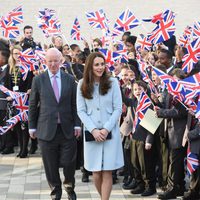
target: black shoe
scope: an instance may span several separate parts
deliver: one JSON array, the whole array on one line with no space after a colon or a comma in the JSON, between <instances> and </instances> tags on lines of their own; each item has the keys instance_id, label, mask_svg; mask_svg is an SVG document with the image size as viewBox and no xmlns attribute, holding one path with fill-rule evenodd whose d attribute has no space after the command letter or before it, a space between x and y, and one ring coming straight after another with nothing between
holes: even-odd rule
<instances>
[{"instance_id":1,"label":"black shoe","mask_svg":"<svg viewBox=\"0 0 200 200\"><path fill-rule=\"evenodd\" d=\"M140 194L144 192L145 188L142 186L137 186L135 189L131 190L131 194Z\"/></svg>"},{"instance_id":2,"label":"black shoe","mask_svg":"<svg viewBox=\"0 0 200 200\"><path fill-rule=\"evenodd\" d=\"M200 195L196 192L189 190L188 192L184 193L184 197L183 195L182 200L199 200L200 199Z\"/></svg>"},{"instance_id":3,"label":"black shoe","mask_svg":"<svg viewBox=\"0 0 200 200\"><path fill-rule=\"evenodd\" d=\"M164 200L171 199L176 199L178 193L176 189L175 188L171 188L169 189L165 192L157 195L159 196L156 198L161 199L166 199Z\"/></svg>"},{"instance_id":4,"label":"black shoe","mask_svg":"<svg viewBox=\"0 0 200 200\"><path fill-rule=\"evenodd\" d=\"M88 174L84 172L82 175L82 182L89 182L89 175Z\"/></svg>"},{"instance_id":5,"label":"black shoe","mask_svg":"<svg viewBox=\"0 0 200 200\"><path fill-rule=\"evenodd\" d=\"M182 188L182 186L178 191L177 196L184 196L184 192L186 191L185 187Z\"/></svg>"},{"instance_id":6,"label":"black shoe","mask_svg":"<svg viewBox=\"0 0 200 200\"><path fill-rule=\"evenodd\" d=\"M124 190L128 190L135 189L137 186L136 182L133 178L132 180L129 184L127 183L123 184L122 187Z\"/></svg>"},{"instance_id":7,"label":"black shoe","mask_svg":"<svg viewBox=\"0 0 200 200\"><path fill-rule=\"evenodd\" d=\"M128 176L124 176L123 181L123 183L125 183L129 182L130 185L129 179ZM130 179L130 181L131 181L131 180Z\"/></svg>"},{"instance_id":8,"label":"black shoe","mask_svg":"<svg viewBox=\"0 0 200 200\"><path fill-rule=\"evenodd\" d=\"M140 195L143 196L150 196L156 193L156 189L154 188L146 188L145 191Z\"/></svg>"},{"instance_id":9,"label":"black shoe","mask_svg":"<svg viewBox=\"0 0 200 200\"><path fill-rule=\"evenodd\" d=\"M35 154L35 153L38 148L37 146L31 146L30 151L29 149L29 154Z\"/></svg>"},{"instance_id":10,"label":"black shoe","mask_svg":"<svg viewBox=\"0 0 200 200\"><path fill-rule=\"evenodd\" d=\"M72 190L67 192L68 196L68 200L76 200L77 199L76 194L74 191L75 190Z\"/></svg>"},{"instance_id":11,"label":"black shoe","mask_svg":"<svg viewBox=\"0 0 200 200\"><path fill-rule=\"evenodd\" d=\"M2 152L1 154L10 154L14 153L14 151L13 147L7 147L9 148L5 148Z\"/></svg>"},{"instance_id":12,"label":"black shoe","mask_svg":"<svg viewBox=\"0 0 200 200\"><path fill-rule=\"evenodd\" d=\"M26 158L27 157L27 153L21 153L19 157L22 158Z\"/></svg>"},{"instance_id":13,"label":"black shoe","mask_svg":"<svg viewBox=\"0 0 200 200\"><path fill-rule=\"evenodd\" d=\"M21 153L21 150L17 155L16 157L20 157Z\"/></svg>"}]
</instances>

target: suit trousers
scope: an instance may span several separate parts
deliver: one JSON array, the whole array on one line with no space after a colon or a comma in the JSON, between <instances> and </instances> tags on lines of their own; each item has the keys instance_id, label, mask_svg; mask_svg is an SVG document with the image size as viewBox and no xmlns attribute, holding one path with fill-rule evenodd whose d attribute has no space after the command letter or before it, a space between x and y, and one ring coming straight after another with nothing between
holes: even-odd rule
<instances>
[{"instance_id":1,"label":"suit trousers","mask_svg":"<svg viewBox=\"0 0 200 200\"><path fill-rule=\"evenodd\" d=\"M153 144L152 147L150 150L145 150L145 145L143 141L132 140L131 147L131 159L134 169L134 174L136 181L140 186L148 188L155 189L156 185L155 165L155 149Z\"/></svg>"},{"instance_id":2,"label":"suit trousers","mask_svg":"<svg viewBox=\"0 0 200 200\"><path fill-rule=\"evenodd\" d=\"M59 171L59 167L63 167L64 180L63 184L65 188L66 192L74 189L75 185L75 172L76 166L77 146L77 142L75 136L71 139L66 139L66 138L63 133L62 129L60 125L57 126L56 134L52 141L48 141L40 140L38 141L41 149L42 157L46 175L47 180L49 185L51 189L51 197L60 199L62 195L61 182Z\"/></svg>"},{"instance_id":3,"label":"suit trousers","mask_svg":"<svg viewBox=\"0 0 200 200\"><path fill-rule=\"evenodd\" d=\"M169 156L169 162L168 179L168 185L174 188L175 187L179 187L176 189L184 189L185 185L185 181L184 180L185 176L184 165L184 159L186 155L186 148L182 147L181 147L177 149L170 149Z\"/></svg>"}]
</instances>

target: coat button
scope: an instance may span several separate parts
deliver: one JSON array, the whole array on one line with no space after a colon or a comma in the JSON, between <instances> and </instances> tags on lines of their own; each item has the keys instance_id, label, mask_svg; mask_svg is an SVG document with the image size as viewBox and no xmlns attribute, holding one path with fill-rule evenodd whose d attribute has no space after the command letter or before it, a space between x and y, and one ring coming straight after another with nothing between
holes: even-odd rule
<instances>
[{"instance_id":1,"label":"coat button","mask_svg":"<svg viewBox=\"0 0 200 200\"><path fill-rule=\"evenodd\" d=\"M101 109L97 108L97 112L98 111Z\"/></svg>"},{"instance_id":2,"label":"coat button","mask_svg":"<svg viewBox=\"0 0 200 200\"><path fill-rule=\"evenodd\" d=\"M101 121L98 121L98 123L101 123Z\"/></svg>"}]
</instances>

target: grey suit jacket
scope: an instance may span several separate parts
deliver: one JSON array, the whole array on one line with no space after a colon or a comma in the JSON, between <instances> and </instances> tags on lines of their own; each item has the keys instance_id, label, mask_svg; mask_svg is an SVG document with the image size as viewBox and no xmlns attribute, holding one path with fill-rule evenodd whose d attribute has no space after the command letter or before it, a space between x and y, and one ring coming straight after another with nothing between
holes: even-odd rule
<instances>
[{"instance_id":1,"label":"grey suit jacket","mask_svg":"<svg viewBox=\"0 0 200 200\"><path fill-rule=\"evenodd\" d=\"M49 76L47 71L33 79L30 97L29 104L29 129L35 129L36 127L36 132L37 138L42 140L51 141L54 137L56 133L58 118L58 113L59 113L61 124L62 129L64 134L67 139L71 139L74 135L74 126L80 126L80 121L77 115L76 104L76 84L74 79L72 76L61 71L61 94L59 103L56 100Z\"/></svg>"},{"instance_id":2,"label":"grey suit jacket","mask_svg":"<svg viewBox=\"0 0 200 200\"><path fill-rule=\"evenodd\" d=\"M167 131L169 147L172 149L182 148L182 142L187 122L187 115L188 113L186 109L179 103L176 104L176 105L169 109L161 109L157 111L158 118L159 117L166 118L167 120Z\"/></svg>"}]
</instances>

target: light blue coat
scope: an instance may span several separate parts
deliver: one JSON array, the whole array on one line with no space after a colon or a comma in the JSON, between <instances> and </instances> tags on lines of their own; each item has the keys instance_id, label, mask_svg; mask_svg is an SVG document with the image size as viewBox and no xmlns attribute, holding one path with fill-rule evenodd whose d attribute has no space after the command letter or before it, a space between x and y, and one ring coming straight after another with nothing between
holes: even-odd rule
<instances>
[{"instance_id":1,"label":"light blue coat","mask_svg":"<svg viewBox=\"0 0 200 200\"><path fill-rule=\"evenodd\" d=\"M82 80L80 80L78 85L77 92L77 111L80 118L84 125L84 130L88 130L90 133L94 128L100 129L104 128L112 132L112 139L101 142L86 142L84 137L84 166L87 170L92 171L112 170L117 169L123 166L124 164L122 145L119 128L119 119L121 115L122 109L122 102L121 93L117 79L111 77L111 87L106 95L99 95L99 84L95 82L94 86L93 99L85 99L82 95L80 88L82 84Z\"/></svg>"}]
</instances>

